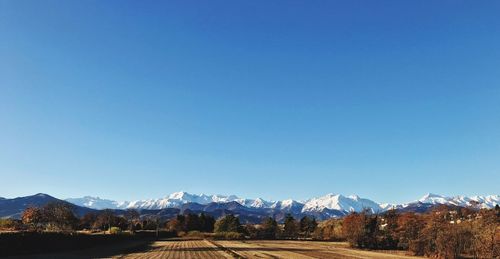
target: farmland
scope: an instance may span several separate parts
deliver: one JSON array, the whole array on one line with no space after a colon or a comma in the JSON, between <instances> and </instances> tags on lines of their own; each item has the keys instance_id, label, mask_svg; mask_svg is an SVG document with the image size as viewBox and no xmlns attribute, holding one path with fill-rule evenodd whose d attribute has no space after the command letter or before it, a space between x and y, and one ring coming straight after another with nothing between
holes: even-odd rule
<instances>
[{"instance_id":1,"label":"farmland","mask_svg":"<svg viewBox=\"0 0 500 259\"><path fill-rule=\"evenodd\" d=\"M155 242L142 251L139 251L131 253L118 255L113 258L117 258L144 259L151 258L184 258L188 259L203 258L211 259L224 258L235 258L213 244L206 240L176 240L174 241L159 241Z\"/></svg>"},{"instance_id":2,"label":"farmland","mask_svg":"<svg viewBox=\"0 0 500 259\"><path fill-rule=\"evenodd\" d=\"M121 254L114 257L117 258L292 258L296 259L317 258L400 258L417 258L402 255L351 249L344 243L326 242L290 241L219 241L197 240L178 240L174 241L159 241L155 242L146 249L127 254Z\"/></svg>"},{"instance_id":3,"label":"farmland","mask_svg":"<svg viewBox=\"0 0 500 259\"><path fill-rule=\"evenodd\" d=\"M347 243L341 242L302 241L280 240L217 240L201 239L189 240L174 238L156 240L138 239L106 244L83 249L76 249L52 253L40 253L28 255L19 255L12 258L37 258L41 259L50 258L115 258L138 259L154 258L185 259L252 258L281 258L300 259L323 258L344 258L349 259L368 258L391 259L418 258L422 257L405 256L403 251L368 251L349 248Z\"/></svg>"}]
</instances>

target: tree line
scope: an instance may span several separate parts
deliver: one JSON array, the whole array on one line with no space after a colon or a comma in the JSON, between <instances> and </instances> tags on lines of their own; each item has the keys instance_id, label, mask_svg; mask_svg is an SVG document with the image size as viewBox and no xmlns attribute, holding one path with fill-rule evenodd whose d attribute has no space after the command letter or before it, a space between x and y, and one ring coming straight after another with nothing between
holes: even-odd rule
<instances>
[{"instance_id":1,"label":"tree line","mask_svg":"<svg viewBox=\"0 0 500 259\"><path fill-rule=\"evenodd\" d=\"M74 206L68 203L62 202L52 202L40 207L28 207L22 212L20 220L8 219L4 219L0 220L0 230L16 230L46 232L72 232L78 230L122 231L123 230L154 229L157 227L155 220L145 217L141 218L139 213L135 210L127 210L122 215L118 215L112 210L107 209L96 212L89 212L79 219L74 212Z\"/></svg>"},{"instance_id":2,"label":"tree line","mask_svg":"<svg viewBox=\"0 0 500 259\"><path fill-rule=\"evenodd\" d=\"M310 238L315 230L318 224L314 218L305 216L296 221L291 215L287 215L283 225L278 224L272 217L267 217L259 224L254 225L250 224L242 225L238 217L231 214L224 216L217 220L212 216L204 213L189 213L178 215L172 219L166 220L157 215L141 215L138 211L130 209L119 215L114 211L109 209L88 213L79 218L75 215L73 205L62 202L53 202L40 207L29 207L23 211L20 220L4 219L0 220L0 229L34 231L69 232L78 230L105 231L116 233L126 230L133 232L139 230L165 230L174 232L180 235L190 232L196 231L208 233L213 233L222 238L238 238L271 239L283 238L287 239L304 238Z\"/></svg>"},{"instance_id":3,"label":"tree line","mask_svg":"<svg viewBox=\"0 0 500 259\"><path fill-rule=\"evenodd\" d=\"M303 217L298 221L288 214L284 220L284 224L280 225L273 217L267 217L259 224L250 224L242 225L239 220L239 218L232 215L228 215L220 219L215 222L214 230L216 238L233 239L241 239L245 238L254 239L287 239L310 238L317 226L316 219L306 216Z\"/></svg>"},{"instance_id":4,"label":"tree line","mask_svg":"<svg viewBox=\"0 0 500 259\"><path fill-rule=\"evenodd\" d=\"M497 204L496 209L485 209L477 210L468 208L441 206L427 213L399 213L393 210L378 215L367 212L352 213L341 219L332 219L322 222L313 235L314 239L329 240L347 240L351 246L363 249L393 249L406 250L415 255L439 258L500 258L500 209Z\"/></svg>"},{"instance_id":5,"label":"tree line","mask_svg":"<svg viewBox=\"0 0 500 259\"><path fill-rule=\"evenodd\" d=\"M76 217L70 204L64 203L49 203L42 207L29 207L22 213L21 220L0 219L0 229L43 231L73 231L77 230L106 231L110 233L118 233L124 230L133 232L139 230L164 230L182 235L193 232L213 233L213 238L230 239L308 239L338 241L347 241L351 246L363 249L389 249L408 250L411 254L439 258L458 258L462 257L483 258L500 258L500 209L498 205L493 209L477 209L457 207L441 206L427 213L398 212L393 210L380 214L375 214L365 211L358 213L354 212L343 218L335 218L318 223L313 217L304 216L299 220L288 214L281 225L273 217L267 217L259 224L242 224L237 216L230 214L218 219L206 214L185 213L167 221L156 215L141 215L135 210L128 210L117 216L114 210L103 210L96 213L89 213L80 218Z\"/></svg>"}]
</instances>

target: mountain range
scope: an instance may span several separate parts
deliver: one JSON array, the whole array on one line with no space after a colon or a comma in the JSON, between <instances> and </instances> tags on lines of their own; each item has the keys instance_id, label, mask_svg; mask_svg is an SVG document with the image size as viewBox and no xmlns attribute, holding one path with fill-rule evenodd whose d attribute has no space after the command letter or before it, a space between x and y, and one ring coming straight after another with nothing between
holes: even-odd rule
<instances>
[{"instance_id":1,"label":"mountain range","mask_svg":"<svg viewBox=\"0 0 500 259\"><path fill-rule=\"evenodd\" d=\"M328 194L324 196L301 201L291 199L279 201L269 201L262 199L248 199L240 198L234 195L200 195L183 192L175 192L163 198L122 202L96 197L87 196L80 198L72 198L61 200L46 194L41 194L10 199L0 198L0 217L19 218L23 210L29 206L41 206L49 202L58 201L75 204L75 212L79 215L104 209L112 209L117 214L122 214L127 209L136 209L143 215L158 215L165 218L171 218L180 213L198 213L203 212L216 217L233 214L239 217L243 223L256 223L267 217L271 216L280 221L289 213L298 218L305 216L312 216L319 220L344 216L353 211L357 212L368 210L374 213L380 213L392 209L404 211L424 212L438 205L443 205L480 208L492 208L500 203L500 196L496 195L467 197L463 196L448 197L435 194L427 194L418 200L402 204L380 204L369 199L363 198L356 195L346 196L339 194Z\"/></svg>"},{"instance_id":2,"label":"mountain range","mask_svg":"<svg viewBox=\"0 0 500 259\"><path fill-rule=\"evenodd\" d=\"M220 203L236 202L246 207L253 208L261 208L284 209L292 207L299 208L303 211L320 211L324 209L330 209L348 212L353 211L359 212L364 209L368 209L374 212L378 212L393 208L404 208L417 203L437 205L435 204L442 204L466 207L475 206L482 208L492 208L500 202L500 195L476 196L469 197L463 196L458 196L448 197L436 194L429 193L418 200L402 204L397 204L377 203L369 199L361 198L356 195L345 196L340 194L328 194L324 196L301 201L291 199L279 201L268 201L260 198L254 199L246 199L240 198L234 195L207 195L203 194L199 195L185 192L175 192L163 198L120 202L97 197L87 196L80 198L69 198L65 201L81 206L96 209L156 209L175 208L188 203L208 204L213 202Z\"/></svg>"},{"instance_id":3,"label":"mountain range","mask_svg":"<svg viewBox=\"0 0 500 259\"><path fill-rule=\"evenodd\" d=\"M430 193L415 201L402 204L380 204L369 199L363 198L356 195L346 196L339 194L328 194L324 196L301 201L291 199L279 201L270 201L259 198L255 199L248 199L240 198L234 195L198 195L185 192L175 192L163 198L120 202L88 196L81 198L75 198L65 199L67 201L80 206L96 209L140 209L155 210L169 208L179 208L184 205L194 203L204 205L212 203L224 203L235 202L247 208L256 209L267 209L308 214L318 213L331 211L332 216L346 214L352 211L359 212L367 209L374 213L381 212L391 209L400 209L438 205L440 204L465 207L492 208L500 203L500 196L496 195L467 197L461 196L448 197Z\"/></svg>"}]
</instances>

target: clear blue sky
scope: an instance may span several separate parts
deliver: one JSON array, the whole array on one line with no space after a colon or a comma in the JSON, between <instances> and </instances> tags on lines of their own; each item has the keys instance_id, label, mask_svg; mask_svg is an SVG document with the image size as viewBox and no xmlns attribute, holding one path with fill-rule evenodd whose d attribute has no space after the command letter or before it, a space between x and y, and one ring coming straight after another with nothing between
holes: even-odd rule
<instances>
[{"instance_id":1,"label":"clear blue sky","mask_svg":"<svg viewBox=\"0 0 500 259\"><path fill-rule=\"evenodd\" d=\"M120 200L162 197L172 192L182 190L195 193L217 193L269 199L302 199L329 193L356 194L381 202L399 202L413 200L428 192L450 195L499 194L500 180L500 1L91 1L34 1L0 0L0 196L12 197L43 192L62 198L91 195Z\"/></svg>"}]
</instances>

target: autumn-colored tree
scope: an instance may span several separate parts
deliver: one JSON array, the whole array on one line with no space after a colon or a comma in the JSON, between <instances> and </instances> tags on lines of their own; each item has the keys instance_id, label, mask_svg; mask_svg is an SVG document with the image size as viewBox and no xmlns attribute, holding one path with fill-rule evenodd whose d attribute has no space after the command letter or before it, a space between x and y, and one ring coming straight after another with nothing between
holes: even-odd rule
<instances>
[{"instance_id":1,"label":"autumn-colored tree","mask_svg":"<svg viewBox=\"0 0 500 259\"><path fill-rule=\"evenodd\" d=\"M318 240L322 240L339 241L344 239L344 234L343 236L342 228L343 220L341 219L332 218L332 219L327 220L319 223L318 227L316 229L313 234L313 238Z\"/></svg>"},{"instance_id":2,"label":"autumn-colored tree","mask_svg":"<svg viewBox=\"0 0 500 259\"><path fill-rule=\"evenodd\" d=\"M448 211L443 207L438 208L432 211L432 212L425 216L425 221L426 223L419 236L417 239L412 241L410 245L410 250L416 255L421 255L431 256L436 254L436 242L439 232L443 231L443 230L449 222L449 218Z\"/></svg>"},{"instance_id":3,"label":"autumn-colored tree","mask_svg":"<svg viewBox=\"0 0 500 259\"><path fill-rule=\"evenodd\" d=\"M75 215L73 211L73 205L65 202L52 202L47 204L42 208L42 212L45 225L45 228L49 230L62 231L73 231L78 224L79 220Z\"/></svg>"},{"instance_id":4,"label":"autumn-colored tree","mask_svg":"<svg viewBox=\"0 0 500 259\"><path fill-rule=\"evenodd\" d=\"M458 212L459 208L452 208L445 206L440 206L425 216L425 226L417 239L411 242L410 249L414 254L419 255L431 256L439 258L457 258L470 247L472 234L470 229L466 229L463 225L456 225L460 224L462 219L458 218Z\"/></svg>"},{"instance_id":5,"label":"autumn-colored tree","mask_svg":"<svg viewBox=\"0 0 500 259\"><path fill-rule=\"evenodd\" d=\"M351 246L362 247L362 242L364 235L364 223L365 219L364 218L366 215L354 212L345 217L343 221L343 234Z\"/></svg>"},{"instance_id":6,"label":"autumn-colored tree","mask_svg":"<svg viewBox=\"0 0 500 259\"><path fill-rule=\"evenodd\" d=\"M352 247L367 248L372 249L378 247L377 236L379 234L378 217L375 215L371 215L366 211L359 213L353 212L344 218L343 227L343 233L346 239Z\"/></svg>"},{"instance_id":7,"label":"autumn-colored tree","mask_svg":"<svg viewBox=\"0 0 500 259\"><path fill-rule=\"evenodd\" d=\"M397 226L398 226L396 230L397 234L397 242L398 240L397 247L399 249L408 250L413 241L418 239L422 230L425 226L425 222L423 216L410 212L406 213L402 213L398 218Z\"/></svg>"},{"instance_id":8,"label":"autumn-colored tree","mask_svg":"<svg viewBox=\"0 0 500 259\"><path fill-rule=\"evenodd\" d=\"M500 258L500 209L498 205L493 209L489 210L485 209L480 210L477 216L476 224L473 226L474 230L474 239L473 243L474 247L474 255L478 257L491 258Z\"/></svg>"},{"instance_id":9,"label":"autumn-colored tree","mask_svg":"<svg viewBox=\"0 0 500 259\"><path fill-rule=\"evenodd\" d=\"M461 224L452 223L445 225L437 232L436 242L436 250L434 255L439 258L453 259L460 258L460 255L468 251L473 239L473 235L470 229Z\"/></svg>"},{"instance_id":10,"label":"autumn-colored tree","mask_svg":"<svg viewBox=\"0 0 500 259\"><path fill-rule=\"evenodd\" d=\"M185 220L184 215L179 215L174 219L172 219L167 222L167 229L170 231L174 231L178 233L182 231L184 231L184 222Z\"/></svg>"},{"instance_id":11,"label":"autumn-colored tree","mask_svg":"<svg viewBox=\"0 0 500 259\"><path fill-rule=\"evenodd\" d=\"M464 257L479 258L500 258L500 209L483 209L479 211L468 208L463 208L455 206L440 206L424 214L406 213L399 213L395 211L390 211L380 216L372 215L366 212L353 213L345 217L342 224L342 231L350 245L360 248L399 249L408 249L416 255L422 255L436 258L451 259ZM316 235L325 236L325 229L322 222Z\"/></svg>"},{"instance_id":12,"label":"autumn-colored tree","mask_svg":"<svg viewBox=\"0 0 500 259\"><path fill-rule=\"evenodd\" d=\"M393 208L382 215L379 219L379 224L380 236L378 243L378 247L386 249L396 249L398 242L398 232L397 234L398 226L398 222L399 214Z\"/></svg>"},{"instance_id":13,"label":"autumn-colored tree","mask_svg":"<svg viewBox=\"0 0 500 259\"><path fill-rule=\"evenodd\" d=\"M22 222L19 222L19 220L17 220L9 218L0 218L0 231L7 231L20 230L22 227Z\"/></svg>"},{"instance_id":14,"label":"autumn-colored tree","mask_svg":"<svg viewBox=\"0 0 500 259\"><path fill-rule=\"evenodd\" d=\"M36 207L27 207L23 212L21 217L22 223L30 227L30 229L35 230L40 230L42 226L41 225L43 222L43 215L42 210Z\"/></svg>"}]
</instances>

